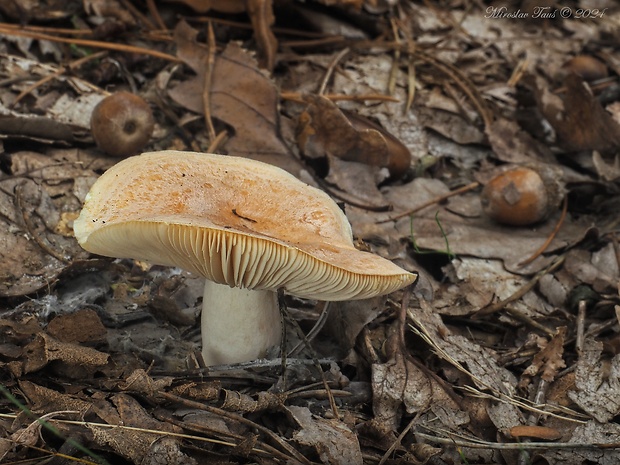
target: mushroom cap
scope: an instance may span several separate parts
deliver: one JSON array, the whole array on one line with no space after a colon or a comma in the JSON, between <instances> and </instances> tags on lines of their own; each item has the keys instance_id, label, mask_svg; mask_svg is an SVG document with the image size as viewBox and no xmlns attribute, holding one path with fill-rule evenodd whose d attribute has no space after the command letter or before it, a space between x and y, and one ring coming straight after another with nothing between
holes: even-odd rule
<instances>
[{"instance_id":1,"label":"mushroom cap","mask_svg":"<svg viewBox=\"0 0 620 465\"><path fill-rule=\"evenodd\" d=\"M127 158L106 171L95 183L88 194L81 214L74 223L75 236L82 247L90 252L105 256L143 260L162 265L177 266L218 283L241 288L268 290L283 288L289 293L300 297L334 301L366 298L389 293L414 282L417 276L376 255L354 249L350 223L335 202L324 192L306 184L280 168L246 158L192 152L160 151Z\"/></svg>"}]
</instances>

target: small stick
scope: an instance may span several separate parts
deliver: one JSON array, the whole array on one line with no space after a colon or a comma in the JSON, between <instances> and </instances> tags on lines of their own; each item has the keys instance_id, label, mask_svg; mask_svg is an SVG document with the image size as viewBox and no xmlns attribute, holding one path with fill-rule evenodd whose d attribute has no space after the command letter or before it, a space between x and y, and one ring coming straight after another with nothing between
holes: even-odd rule
<instances>
[{"instance_id":1,"label":"small stick","mask_svg":"<svg viewBox=\"0 0 620 465\"><path fill-rule=\"evenodd\" d=\"M211 95L212 77L215 61L215 38L212 23L208 23L208 54L204 79L203 96L203 103L205 120L208 131L209 139L213 145L217 135L213 123L211 113Z\"/></svg>"},{"instance_id":2,"label":"small stick","mask_svg":"<svg viewBox=\"0 0 620 465\"><path fill-rule=\"evenodd\" d=\"M582 354L584 345L585 321L586 312L587 308L587 302L584 300L580 300L578 303L578 311L576 325L576 338L575 347L576 351L579 356Z\"/></svg>"},{"instance_id":3,"label":"small stick","mask_svg":"<svg viewBox=\"0 0 620 465\"><path fill-rule=\"evenodd\" d=\"M278 289L278 302L282 320L283 322L283 328L285 328L285 321L288 320L293 326L298 336L308 348L312 357L313 364L318 370L330 404L331 409L335 419L339 419L340 417L339 411L325 375L322 368L315 350L311 346L305 334L304 334L297 321L292 318L287 309L283 297L283 289ZM285 368L286 352L284 349L282 355L283 365L283 369Z\"/></svg>"},{"instance_id":4,"label":"small stick","mask_svg":"<svg viewBox=\"0 0 620 465\"><path fill-rule=\"evenodd\" d=\"M383 220L376 221L375 224L380 224L385 223L399 219L403 217L411 215L430 206L443 201L449 198L469 191L477 188L480 184L478 182L474 182L459 188L446 194L435 197L427 202L410 210L388 218Z\"/></svg>"},{"instance_id":5,"label":"small stick","mask_svg":"<svg viewBox=\"0 0 620 465\"><path fill-rule=\"evenodd\" d=\"M224 140L228 137L228 134L226 130L223 130L217 134L213 140L212 139L208 148L207 147L207 152L212 153L217 153L217 151L221 145L223 145Z\"/></svg>"},{"instance_id":6,"label":"small stick","mask_svg":"<svg viewBox=\"0 0 620 465\"><path fill-rule=\"evenodd\" d=\"M564 222L567 212L568 201L567 200L567 196L565 196L561 216L556 225L554 229L547 239L539 249L527 259L517 264L518 267L522 267L530 263L542 254L556 236Z\"/></svg>"},{"instance_id":7,"label":"small stick","mask_svg":"<svg viewBox=\"0 0 620 465\"><path fill-rule=\"evenodd\" d=\"M278 288L277 293L277 299L280 316L281 326L281 342L280 346L281 360L282 386L286 389L287 383L287 378L286 380L287 372L286 367L288 354L286 346L287 346L287 339L286 322L287 308L286 303L284 299L284 292L283 288Z\"/></svg>"},{"instance_id":8,"label":"small stick","mask_svg":"<svg viewBox=\"0 0 620 465\"><path fill-rule=\"evenodd\" d=\"M405 436L412 428L417 422L421 416L422 412L417 412L416 414L395 440L384 454L378 464L378 465L382 465L388 460L395 449L401 445L402 441Z\"/></svg>"},{"instance_id":9,"label":"small stick","mask_svg":"<svg viewBox=\"0 0 620 465\"><path fill-rule=\"evenodd\" d=\"M318 95L322 95L324 92L337 64L349 53L350 49L346 47L340 51L334 58L331 62L325 74L323 79L317 92Z\"/></svg>"},{"instance_id":10,"label":"small stick","mask_svg":"<svg viewBox=\"0 0 620 465\"><path fill-rule=\"evenodd\" d=\"M157 25L161 30L165 32L165 34L169 36L170 34L159 12L156 3L155 5L155 0L146 0L147 6L149 11L153 17Z\"/></svg>"},{"instance_id":11,"label":"small stick","mask_svg":"<svg viewBox=\"0 0 620 465\"><path fill-rule=\"evenodd\" d=\"M377 94L358 94L354 95L338 94L322 94L322 96L332 101L376 101L399 102L398 98L389 95ZM280 95L281 98L299 103L306 103L301 93L293 92L281 92Z\"/></svg>"},{"instance_id":12,"label":"small stick","mask_svg":"<svg viewBox=\"0 0 620 465\"><path fill-rule=\"evenodd\" d=\"M515 318L516 318L530 326L543 332L552 338L556 333L556 332L536 321L532 318L526 315L518 309L510 307L506 307L507 313Z\"/></svg>"},{"instance_id":13,"label":"small stick","mask_svg":"<svg viewBox=\"0 0 620 465\"><path fill-rule=\"evenodd\" d=\"M133 53L147 55L175 63L183 61L175 56L162 52L141 47L104 41L69 38L57 37L52 35L9 28L0 23L0 33L11 36L26 37L41 40L48 40L54 42L72 44L79 46L111 50L128 53Z\"/></svg>"},{"instance_id":14,"label":"small stick","mask_svg":"<svg viewBox=\"0 0 620 465\"><path fill-rule=\"evenodd\" d=\"M329 302L321 302L323 308L322 309L314 325L306 335L306 341L301 341L286 354L290 357L297 355L306 344L313 340L320 331L324 326L327 320L329 313Z\"/></svg>"},{"instance_id":15,"label":"small stick","mask_svg":"<svg viewBox=\"0 0 620 465\"><path fill-rule=\"evenodd\" d=\"M471 315L471 319L477 319L497 312L503 309L506 305L519 299L532 289L543 276L554 271L564 262L565 257L561 256L547 268L539 272L527 283L506 299L484 307Z\"/></svg>"}]
</instances>

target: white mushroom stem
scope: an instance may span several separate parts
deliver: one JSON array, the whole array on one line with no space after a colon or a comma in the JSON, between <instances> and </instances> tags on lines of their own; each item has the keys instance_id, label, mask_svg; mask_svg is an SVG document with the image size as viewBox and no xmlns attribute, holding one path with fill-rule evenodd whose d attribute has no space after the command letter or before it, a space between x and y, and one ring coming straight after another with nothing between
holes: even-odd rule
<instances>
[{"instance_id":1,"label":"white mushroom stem","mask_svg":"<svg viewBox=\"0 0 620 465\"><path fill-rule=\"evenodd\" d=\"M201 326L203 347L202 352L206 366L243 362L265 357L268 349L273 346L278 346L281 341L281 323L277 300L277 294L272 291L263 291L234 288L206 280L204 291Z\"/></svg>"}]
</instances>

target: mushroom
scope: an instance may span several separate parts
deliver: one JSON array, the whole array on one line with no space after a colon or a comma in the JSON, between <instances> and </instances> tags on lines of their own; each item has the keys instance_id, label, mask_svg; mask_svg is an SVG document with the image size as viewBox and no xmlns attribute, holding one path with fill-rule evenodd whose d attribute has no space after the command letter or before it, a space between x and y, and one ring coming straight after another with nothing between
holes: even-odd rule
<instances>
[{"instance_id":1,"label":"mushroom","mask_svg":"<svg viewBox=\"0 0 620 465\"><path fill-rule=\"evenodd\" d=\"M332 301L367 298L392 292L414 282L417 276L374 254L357 250L353 245L351 227L338 205L324 192L306 184L280 168L246 158L192 152L160 151L127 158L106 171L95 183L86 197L83 209L74 223L75 236L82 247L92 253L111 257L139 259L162 265L175 266L206 277L202 313L203 358L207 365L235 363L264 357L270 347L280 344L282 331L276 293L279 288L298 297Z\"/></svg>"}]
</instances>

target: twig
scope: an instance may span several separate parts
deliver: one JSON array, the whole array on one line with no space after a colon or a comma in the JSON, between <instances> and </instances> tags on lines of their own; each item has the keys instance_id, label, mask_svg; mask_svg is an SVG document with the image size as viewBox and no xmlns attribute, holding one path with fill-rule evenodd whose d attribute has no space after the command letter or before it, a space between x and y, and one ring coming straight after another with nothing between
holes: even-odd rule
<instances>
[{"instance_id":1,"label":"twig","mask_svg":"<svg viewBox=\"0 0 620 465\"><path fill-rule=\"evenodd\" d=\"M155 0L146 0L147 6L149 12L153 17L157 25L166 35L171 36L160 14L156 4L155 5Z\"/></svg>"},{"instance_id":2,"label":"twig","mask_svg":"<svg viewBox=\"0 0 620 465\"><path fill-rule=\"evenodd\" d=\"M399 435L384 454L378 464L378 465L382 465L388 460L390 456L397 447L401 444L404 437L412 428L417 422L422 412L417 412L417 413Z\"/></svg>"},{"instance_id":3,"label":"twig","mask_svg":"<svg viewBox=\"0 0 620 465\"><path fill-rule=\"evenodd\" d=\"M413 52L415 49L415 44L410 40L408 40L408 45L411 51L408 60L408 82L407 99L405 107L405 113L409 112L413 103L415 97L416 91L415 85L417 79L416 75L415 60L415 56Z\"/></svg>"},{"instance_id":4,"label":"twig","mask_svg":"<svg viewBox=\"0 0 620 465\"><path fill-rule=\"evenodd\" d=\"M204 79L203 94L203 102L205 121L208 131L209 139L212 145L216 138L216 134L211 115L211 94L212 78L215 61L215 46L216 48L214 31L211 23L208 23L208 37L207 41L208 47L208 53Z\"/></svg>"},{"instance_id":5,"label":"twig","mask_svg":"<svg viewBox=\"0 0 620 465\"><path fill-rule=\"evenodd\" d=\"M333 59L330 63L317 92L318 95L322 95L324 92L337 64L349 53L350 49L346 47L340 51Z\"/></svg>"},{"instance_id":6,"label":"twig","mask_svg":"<svg viewBox=\"0 0 620 465\"><path fill-rule=\"evenodd\" d=\"M185 420L179 420L171 413L162 409L153 416L162 421L172 424L182 429L197 432L202 434L207 433L236 440L237 444L219 439L198 437L194 437L194 440L206 442L231 447L238 447L240 443L247 439L242 435L231 432L232 431L215 428L210 428L207 423L197 423ZM252 447L251 450L258 454L262 454L266 456L272 455L284 460L289 460L290 457L274 447L262 441L259 442L260 447Z\"/></svg>"},{"instance_id":7,"label":"twig","mask_svg":"<svg viewBox=\"0 0 620 465\"><path fill-rule=\"evenodd\" d=\"M216 135L214 139L211 140L208 149L207 147L207 152L212 153L217 153L217 151L221 145L222 145L224 140L228 137L228 133L226 130L222 130Z\"/></svg>"},{"instance_id":8,"label":"twig","mask_svg":"<svg viewBox=\"0 0 620 465\"><path fill-rule=\"evenodd\" d=\"M544 442L516 443L497 443L479 440L475 441L461 440L434 436L416 431L416 437L418 437L436 443L476 449L516 450L529 449L543 450L548 449L601 449L620 448L620 443L612 443L608 444L600 443L574 443L562 442L564 443Z\"/></svg>"},{"instance_id":9,"label":"twig","mask_svg":"<svg viewBox=\"0 0 620 465\"><path fill-rule=\"evenodd\" d=\"M399 102L398 98L389 95L379 94L357 94L353 95L339 94L322 94L322 96L332 101L357 101L361 102L366 101L376 101ZM281 98L299 103L306 103L302 93L294 92L281 92L280 95Z\"/></svg>"},{"instance_id":10,"label":"twig","mask_svg":"<svg viewBox=\"0 0 620 465\"><path fill-rule=\"evenodd\" d=\"M395 92L397 72L398 72L401 53L399 49L393 50L394 56L390 70L388 79L387 92L391 95ZM396 22L395 18L390 18L390 25L392 30L392 34L396 43L400 43L400 39Z\"/></svg>"},{"instance_id":11,"label":"twig","mask_svg":"<svg viewBox=\"0 0 620 465\"><path fill-rule=\"evenodd\" d=\"M385 223L399 219L403 217L411 215L428 207L437 203L439 203L449 198L472 190L477 188L480 184L478 182L474 182L459 188L446 194L441 195L433 198L423 204L405 212L396 215L383 220L376 221L375 224L380 224Z\"/></svg>"},{"instance_id":12,"label":"twig","mask_svg":"<svg viewBox=\"0 0 620 465\"><path fill-rule=\"evenodd\" d=\"M560 218L554 229L540 248L535 251L530 257L523 261L517 264L518 267L522 267L530 263L543 253L556 236L564 222L567 213L568 201L568 196L565 196L564 199L562 211Z\"/></svg>"},{"instance_id":13,"label":"twig","mask_svg":"<svg viewBox=\"0 0 620 465\"><path fill-rule=\"evenodd\" d=\"M329 302L321 302L323 307L314 325L306 335L306 341L303 340L298 343L288 352L287 356L296 356L300 352L303 347L313 340L320 331L324 326L327 320L329 313Z\"/></svg>"},{"instance_id":14,"label":"twig","mask_svg":"<svg viewBox=\"0 0 620 465\"><path fill-rule=\"evenodd\" d=\"M173 394L162 391L157 391L157 395L169 401L181 403L183 405L190 406L196 409L207 411L211 413L243 424L259 431L267 436L284 450L297 460L306 465L312 465L310 461L271 430L246 418L241 415L231 412L199 402L189 400Z\"/></svg>"},{"instance_id":15,"label":"twig","mask_svg":"<svg viewBox=\"0 0 620 465\"><path fill-rule=\"evenodd\" d=\"M575 350L580 357L583 351L584 343L585 321L586 312L587 308L587 304L586 300L580 300L578 304L578 311L576 323L576 335Z\"/></svg>"},{"instance_id":16,"label":"twig","mask_svg":"<svg viewBox=\"0 0 620 465\"><path fill-rule=\"evenodd\" d=\"M289 321L295 330L297 335L309 349L314 365L317 369L321 378L324 387L327 394L331 409L335 419L339 419L340 415L333 395L330 388L324 372L318 359L318 356L310 344L306 336L296 320L289 313L285 306L280 305L281 315L285 317L285 319ZM285 357L285 352L283 352L283 357ZM284 292L279 290L278 292ZM280 299L278 299L279 303Z\"/></svg>"},{"instance_id":17,"label":"twig","mask_svg":"<svg viewBox=\"0 0 620 465\"><path fill-rule=\"evenodd\" d=\"M556 335L555 331L534 320L534 319L526 315L518 309L506 306L507 313L530 326L541 331L550 336Z\"/></svg>"},{"instance_id":18,"label":"twig","mask_svg":"<svg viewBox=\"0 0 620 465\"><path fill-rule=\"evenodd\" d=\"M177 63L183 61L172 55L154 50L130 45L113 43L94 40L58 37L46 34L17 29L9 28L0 25L0 34L12 36L26 37L41 40L46 40L54 42L72 44L85 47L91 47L101 49L111 50L128 53L132 53L146 55L165 60L170 62Z\"/></svg>"}]
</instances>

